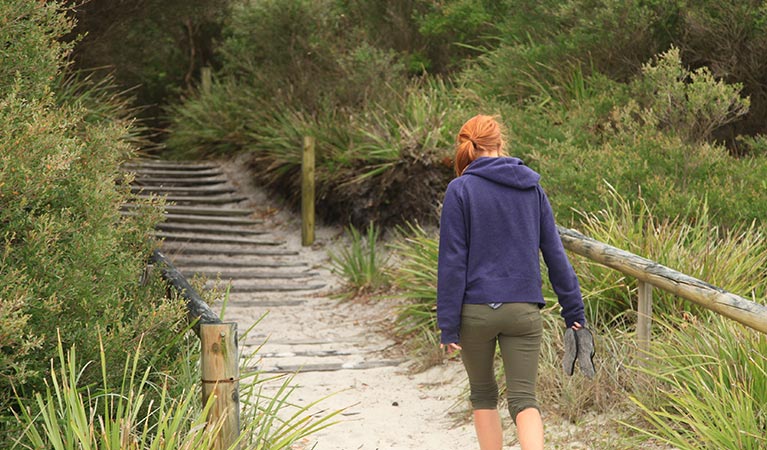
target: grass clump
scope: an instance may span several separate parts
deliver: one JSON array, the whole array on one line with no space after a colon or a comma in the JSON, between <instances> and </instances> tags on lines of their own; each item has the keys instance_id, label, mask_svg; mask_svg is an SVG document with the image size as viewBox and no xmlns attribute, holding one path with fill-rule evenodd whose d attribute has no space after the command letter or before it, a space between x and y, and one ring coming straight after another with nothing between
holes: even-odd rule
<instances>
[{"instance_id":1,"label":"grass clump","mask_svg":"<svg viewBox=\"0 0 767 450\"><path fill-rule=\"evenodd\" d=\"M57 359L52 360L52 369L44 391L35 393L32 404L20 400L16 418L22 431L13 443L12 449L48 448L58 450L90 449L109 450L193 450L214 448L223 422L210 422L207 417L215 403L214 397L202 400L198 389L190 388L196 380L191 379L181 381L186 388L179 394L172 393L170 376L153 374L153 367L141 368L143 348L141 341L124 363L121 380L114 380L107 372L108 361L103 343L100 348L101 381L93 384L87 383L81 377L88 363L81 364L74 346L65 353L59 340ZM259 450L278 450L291 448L294 443L332 424L339 411L316 414L308 412L323 399L304 406L295 405L290 399L293 389L292 376L263 377L257 372L242 375L240 382L241 422L240 438L228 449ZM266 394L264 387L277 383L275 393ZM195 374L199 380L199 370L192 370L188 375ZM151 379L161 379L158 384Z\"/></svg>"},{"instance_id":2,"label":"grass clump","mask_svg":"<svg viewBox=\"0 0 767 450\"><path fill-rule=\"evenodd\" d=\"M338 252L330 251L329 256L331 263L331 270L346 280L346 292L342 293L342 297L353 297L378 291L389 285L389 278L387 270L388 256L381 253L381 249L379 244L380 230L372 221L368 226L365 237L352 225L345 229L350 239L350 245L342 247Z\"/></svg>"},{"instance_id":3,"label":"grass clump","mask_svg":"<svg viewBox=\"0 0 767 450\"><path fill-rule=\"evenodd\" d=\"M764 401L767 396L767 337L726 319L712 315L691 316L664 317L658 325L664 332L664 337L653 342L651 364L639 371L660 381L658 391L650 393L638 391L632 398L652 427L640 428L632 424L623 424L639 433L650 436L680 449L719 449L723 448L760 449L767 445L767 414Z\"/></svg>"}]
</instances>

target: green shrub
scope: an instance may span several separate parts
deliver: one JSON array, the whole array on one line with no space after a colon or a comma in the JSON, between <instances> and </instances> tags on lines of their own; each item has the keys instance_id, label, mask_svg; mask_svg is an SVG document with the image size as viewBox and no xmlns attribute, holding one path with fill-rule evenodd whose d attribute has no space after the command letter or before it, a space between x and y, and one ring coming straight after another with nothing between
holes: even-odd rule
<instances>
[{"instance_id":1,"label":"green shrub","mask_svg":"<svg viewBox=\"0 0 767 450\"><path fill-rule=\"evenodd\" d=\"M644 108L638 112L641 121L648 125L678 135L686 141L693 143L711 139L712 133L717 129L737 119L747 113L750 104L749 99L740 97L741 84L728 84L713 77L710 70L704 67L691 71L683 67L679 50L673 47L666 52L659 55L656 64L646 64L643 68L636 90Z\"/></svg>"},{"instance_id":2,"label":"green shrub","mask_svg":"<svg viewBox=\"0 0 767 450\"><path fill-rule=\"evenodd\" d=\"M147 119L164 120L161 106L176 99L183 90L194 85L200 67L214 65L218 62L213 54L214 41L221 37L221 22L229 10L230 0L145 0L138 2L82 2L78 0L65 0L72 8L69 13L78 23L67 39L79 34L79 41L73 52L73 63L79 70L98 70L98 76L106 75L113 78L122 90L131 90L134 96L133 105L143 107L136 113Z\"/></svg>"},{"instance_id":3,"label":"green shrub","mask_svg":"<svg viewBox=\"0 0 767 450\"><path fill-rule=\"evenodd\" d=\"M457 96L451 84L438 79L412 81L403 91L384 88L391 98L387 105L371 102L359 110L325 109L313 114L272 102L257 95L257 90L237 82L227 81L215 84L210 94L178 106L175 132L167 144L180 152L195 153L231 152L238 149L250 152L253 170L260 174L257 181L271 188L297 207L300 203L300 170L303 136L316 137L316 182L320 216L329 221L342 221L361 228L372 220L384 228L409 220L435 221L434 207L451 176L450 156L455 134L463 120L468 119L470 101Z\"/></svg>"},{"instance_id":4,"label":"green shrub","mask_svg":"<svg viewBox=\"0 0 767 450\"><path fill-rule=\"evenodd\" d=\"M65 64L63 47L56 39L70 27L60 3L14 0L3 4L12 25L1 32L13 31L12 47L20 50L16 79L4 80L0 102L0 302L3 333L13 333L0 345L0 429L7 430L14 389L24 402L37 390L41 390L60 334L65 347L77 343L83 361L98 361L97 336L102 335L107 359L108 377L120 379L119 367L132 344L141 339L156 352L141 359L141 367L171 368L187 362L178 360L179 332L185 328L183 303L165 298L165 287L157 275L139 282L153 245L149 236L162 214L158 208L142 208L137 216L121 216L119 206L132 198L127 185L117 185L118 178L131 178L120 174L117 166L136 151L123 140L130 135L128 122L88 116L94 110L67 100L71 96L54 97L58 72ZM96 367L89 366L80 374L84 384L99 379ZM0 441L13 438L13 434L3 433ZM119 109L119 101L105 109L109 110Z\"/></svg>"},{"instance_id":5,"label":"green shrub","mask_svg":"<svg viewBox=\"0 0 767 450\"><path fill-rule=\"evenodd\" d=\"M0 42L3 42L3 62L0 66L0 98L10 94L14 91L22 93L24 97L39 98L51 90L60 71L62 62L71 50L72 44L59 41L58 38L70 30L73 25L60 10L61 6L59 2L39 2L16 0L11 0L0 3L0 15L3 19L0 28Z\"/></svg>"}]
</instances>

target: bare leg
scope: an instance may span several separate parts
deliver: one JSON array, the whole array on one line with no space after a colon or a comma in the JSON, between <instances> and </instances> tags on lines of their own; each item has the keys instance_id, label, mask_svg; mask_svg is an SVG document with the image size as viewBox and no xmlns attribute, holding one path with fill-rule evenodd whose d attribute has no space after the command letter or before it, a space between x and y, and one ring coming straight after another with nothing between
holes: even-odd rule
<instances>
[{"instance_id":1,"label":"bare leg","mask_svg":"<svg viewBox=\"0 0 767 450\"><path fill-rule=\"evenodd\" d=\"M502 450L503 442L501 420L497 409L475 409L473 415L475 428L481 450Z\"/></svg>"},{"instance_id":2,"label":"bare leg","mask_svg":"<svg viewBox=\"0 0 767 450\"><path fill-rule=\"evenodd\" d=\"M544 435L543 434L543 425L540 413L537 408L527 408L516 415L517 436L522 450L543 450Z\"/></svg>"}]
</instances>

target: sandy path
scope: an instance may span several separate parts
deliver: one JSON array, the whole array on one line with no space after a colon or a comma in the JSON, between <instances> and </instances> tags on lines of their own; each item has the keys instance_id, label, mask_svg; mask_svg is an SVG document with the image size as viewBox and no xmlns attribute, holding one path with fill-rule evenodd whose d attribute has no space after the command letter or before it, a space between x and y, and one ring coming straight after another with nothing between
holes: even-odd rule
<instances>
[{"instance_id":1,"label":"sandy path","mask_svg":"<svg viewBox=\"0 0 767 450\"><path fill-rule=\"evenodd\" d=\"M307 404L325 398L312 410L318 414L343 409L339 422L297 443L295 449L337 450L388 449L415 450L470 449L476 446L473 428L458 417L462 408L455 408L450 412L465 383L461 365L454 361L418 374L409 372L409 360L396 343L382 332L382 326L394 316L393 304L386 301L362 303L332 299L328 296L340 287L342 281L328 270L328 249L342 244L340 228L319 226L316 230L316 243L311 247L300 247L300 217L286 210L250 183L247 174L237 161L221 163L233 185L251 199L237 205L254 209L274 238L286 240L285 248L299 253L283 260L307 262L311 271L318 274L311 282L321 281L326 286L315 291L241 293L231 294L225 317L238 322L238 328L242 331L266 314L250 335L241 341L242 351L246 353L261 345L255 364L262 370L271 372L303 367L293 380L296 388L290 399L300 404ZM325 370L334 366L352 367L338 370ZM279 383L275 382L267 391L277 389ZM353 367L373 366L383 366L363 369Z\"/></svg>"}]
</instances>

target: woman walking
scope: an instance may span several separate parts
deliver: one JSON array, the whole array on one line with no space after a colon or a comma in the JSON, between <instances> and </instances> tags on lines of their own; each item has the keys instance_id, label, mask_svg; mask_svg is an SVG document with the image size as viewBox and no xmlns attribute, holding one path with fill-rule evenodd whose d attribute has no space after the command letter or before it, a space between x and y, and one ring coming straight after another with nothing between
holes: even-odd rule
<instances>
[{"instance_id":1,"label":"woman walking","mask_svg":"<svg viewBox=\"0 0 767 450\"><path fill-rule=\"evenodd\" d=\"M450 352L461 350L461 357L469 378L475 429L481 450L501 450L503 445L502 426L497 408L498 391L493 368L496 345L500 346L506 381L509 412L517 427L518 440L523 450L543 450L543 425L535 393L542 328L540 310L544 305L539 250L549 270L549 278L561 306L566 326L578 330L585 322L584 309L578 280L566 256L547 197L539 184L540 176L516 158L506 156L500 124L492 116L478 115L467 121L460 130L455 157L456 178L447 187L441 216L438 273L437 314L442 346Z\"/></svg>"}]
</instances>

